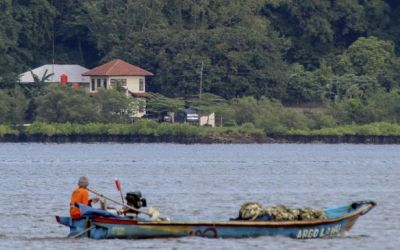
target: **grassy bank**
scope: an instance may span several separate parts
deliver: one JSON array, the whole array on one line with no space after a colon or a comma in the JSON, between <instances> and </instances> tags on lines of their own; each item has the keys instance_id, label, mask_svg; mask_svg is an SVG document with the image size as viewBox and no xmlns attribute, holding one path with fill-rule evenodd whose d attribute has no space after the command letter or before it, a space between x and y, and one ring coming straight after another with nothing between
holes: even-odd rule
<instances>
[{"instance_id":1,"label":"grassy bank","mask_svg":"<svg viewBox=\"0 0 400 250\"><path fill-rule=\"evenodd\" d=\"M400 125L383 122L364 125L348 125L331 128L324 128L316 130L290 130L276 134L266 134L264 130L256 128L251 124L245 124L241 126L220 128L200 127L187 124L180 124L158 123L148 120L141 120L131 124L103 124L99 123L79 124L64 123L60 124L33 123L31 126L16 128L6 125L0 125L0 138L4 141L73 142L75 141L80 142L112 141L119 142L159 142L206 143L240 143L263 142L313 142L340 143L344 142L357 143L371 142L374 143L396 143L400 142Z\"/></svg>"},{"instance_id":2,"label":"grassy bank","mask_svg":"<svg viewBox=\"0 0 400 250\"><path fill-rule=\"evenodd\" d=\"M286 135L321 136L400 136L400 125L384 122L377 122L379 123L374 123L362 125L345 125L336 127L328 128L324 128L316 130L291 130L287 131Z\"/></svg>"},{"instance_id":3,"label":"grassy bank","mask_svg":"<svg viewBox=\"0 0 400 250\"><path fill-rule=\"evenodd\" d=\"M65 123L61 124L57 123L50 124L37 122L29 126L17 129L7 125L0 125L0 138L8 135L21 136L45 136L49 137L58 136L134 136L157 137L202 138L253 138L265 136L264 130L255 128L250 124L245 124L241 126L225 128L217 128L193 126L188 124L179 124L159 123L148 120L141 120L131 124L107 124L97 123L79 124Z\"/></svg>"},{"instance_id":4,"label":"grassy bank","mask_svg":"<svg viewBox=\"0 0 400 250\"><path fill-rule=\"evenodd\" d=\"M19 135L19 131L15 129L10 126L6 125L0 125L0 137L2 137L8 135Z\"/></svg>"}]
</instances>

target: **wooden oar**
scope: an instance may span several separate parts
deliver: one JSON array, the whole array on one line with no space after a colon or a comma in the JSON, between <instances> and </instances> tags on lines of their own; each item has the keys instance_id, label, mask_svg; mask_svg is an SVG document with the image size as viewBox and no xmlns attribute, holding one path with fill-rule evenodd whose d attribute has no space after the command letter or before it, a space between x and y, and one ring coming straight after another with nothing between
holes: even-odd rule
<instances>
[{"instance_id":1,"label":"wooden oar","mask_svg":"<svg viewBox=\"0 0 400 250\"><path fill-rule=\"evenodd\" d=\"M118 178L115 178L115 185L120 194L121 198L121 200L124 207L125 205L125 204L122 191L121 184Z\"/></svg>"},{"instance_id":2,"label":"wooden oar","mask_svg":"<svg viewBox=\"0 0 400 250\"><path fill-rule=\"evenodd\" d=\"M128 208L138 213L140 213L150 216L148 217L152 217L152 214L144 211L139 210L133 207L126 204L124 204L106 196L94 190L87 188L86 189L94 194L110 201L115 203L116 204L127 207ZM162 219L164 218L159 218Z\"/></svg>"}]
</instances>

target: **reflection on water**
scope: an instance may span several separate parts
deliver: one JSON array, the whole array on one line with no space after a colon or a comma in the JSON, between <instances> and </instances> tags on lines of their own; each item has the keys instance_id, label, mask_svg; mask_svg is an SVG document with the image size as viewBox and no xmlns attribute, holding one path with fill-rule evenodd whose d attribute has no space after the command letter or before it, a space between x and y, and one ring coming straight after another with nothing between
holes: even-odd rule
<instances>
[{"instance_id":1,"label":"reflection on water","mask_svg":"<svg viewBox=\"0 0 400 250\"><path fill-rule=\"evenodd\" d=\"M399 145L310 145L298 144L276 145L186 145L164 144L0 144L0 248L68 249L179 248L262 248L267 246L271 249L345 249L354 248L377 249L397 249L397 235L400 231L399 192L400 164ZM242 203L248 201L259 201L265 205L283 204L298 207L305 206L322 207L366 199L376 200L379 204L373 211L361 218L346 237L317 240L296 240L278 237L263 237L251 239L212 239L194 238L139 240L112 240L66 239L67 228L57 225L53 215L67 215L70 195L80 175L89 175L91 187L119 200L119 195L113 184L114 177L120 177L124 192L141 190L150 205L159 208L163 216L172 218L207 219L225 219L236 216Z\"/></svg>"}]
</instances>

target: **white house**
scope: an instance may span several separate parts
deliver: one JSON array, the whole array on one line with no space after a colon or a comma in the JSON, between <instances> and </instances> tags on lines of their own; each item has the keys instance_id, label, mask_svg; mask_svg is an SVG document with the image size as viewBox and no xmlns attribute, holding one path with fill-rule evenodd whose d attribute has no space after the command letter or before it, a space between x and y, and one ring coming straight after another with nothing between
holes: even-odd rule
<instances>
[{"instance_id":1,"label":"white house","mask_svg":"<svg viewBox=\"0 0 400 250\"><path fill-rule=\"evenodd\" d=\"M125 89L126 94L136 98L141 103L138 107L138 109L134 117L142 117L145 113L145 101L146 85L145 76L153 76L153 73L131 64L119 59L114 59L114 60L99 66L82 74L82 76L90 78L90 82L88 91L93 94L97 92L99 88L116 88L118 85L124 89Z\"/></svg>"},{"instance_id":2,"label":"white house","mask_svg":"<svg viewBox=\"0 0 400 250\"><path fill-rule=\"evenodd\" d=\"M57 64L48 64L41 66L30 71L25 72L20 75L19 80L22 83L35 83L32 73L41 79L46 75L52 75L46 79L46 82L51 83L59 83L65 81L69 83L77 83L82 86L89 87L90 78L82 75L84 73L88 71L88 69L79 65Z\"/></svg>"}]
</instances>

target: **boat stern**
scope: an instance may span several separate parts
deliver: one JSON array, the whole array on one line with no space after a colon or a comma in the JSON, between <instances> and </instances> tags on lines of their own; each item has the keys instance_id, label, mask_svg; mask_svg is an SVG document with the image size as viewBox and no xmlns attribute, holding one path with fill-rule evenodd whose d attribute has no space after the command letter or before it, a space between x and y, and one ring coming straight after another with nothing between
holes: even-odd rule
<instances>
[{"instance_id":1,"label":"boat stern","mask_svg":"<svg viewBox=\"0 0 400 250\"><path fill-rule=\"evenodd\" d=\"M61 225L69 227L70 231L68 237L73 237L71 236L77 235L81 233L87 229L90 223L90 220L86 219L74 220L69 217L59 216L55 216L56 221ZM81 235L84 236L88 236L86 233L85 235Z\"/></svg>"},{"instance_id":2,"label":"boat stern","mask_svg":"<svg viewBox=\"0 0 400 250\"><path fill-rule=\"evenodd\" d=\"M55 218L57 222L58 223L65 226L69 227L72 226L72 219L70 217L60 216L55 216Z\"/></svg>"}]
</instances>

